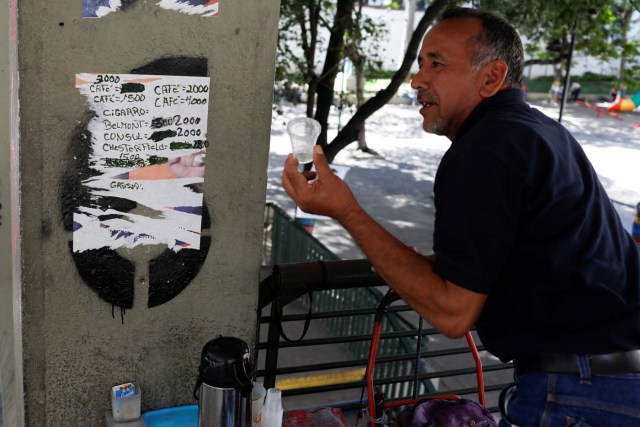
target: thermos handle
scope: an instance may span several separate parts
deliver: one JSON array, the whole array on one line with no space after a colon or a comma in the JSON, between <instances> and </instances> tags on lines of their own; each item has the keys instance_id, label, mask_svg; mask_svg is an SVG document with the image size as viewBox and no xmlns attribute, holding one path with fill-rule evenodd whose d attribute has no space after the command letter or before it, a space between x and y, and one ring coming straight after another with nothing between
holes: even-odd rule
<instances>
[{"instance_id":1,"label":"thermos handle","mask_svg":"<svg viewBox=\"0 0 640 427\"><path fill-rule=\"evenodd\" d=\"M238 384L242 386L241 393L245 398L251 393L253 386L251 379L247 375L246 371L243 367L242 371L244 375L238 375L238 370L237 366L234 366L233 369L234 376ZM193 392L193 396L196 401L199 401L198 395L198 391L203 382L200 376L198 376Z\"/></svg>"},{"instance_id":2,"label":"thermos handle","mask_svg":"<svg viewBox=\"0 0 640 427\"><path fill-rule=\"evenodd\" d=\"M233 371L235 379L242 387L240 391L242 396L245 397L249 396L252 390L253 386L251 379L249 377L243 364L241 375L239 375L239 370L238 366L234 365L233 367Z\"/></svg>"},{"instance_id":3,"label":"thermos handle","mask_svg":"<svg viewBox=\"0 0 640 427\"><path fill-rule=\"evenodd\" d=\"M197 401L199 400L198 395L198 391L202 383L202 380L200 376L198 376L197 379L194 389L193 394L194 399Z\"/></svg>"}]
</instances>

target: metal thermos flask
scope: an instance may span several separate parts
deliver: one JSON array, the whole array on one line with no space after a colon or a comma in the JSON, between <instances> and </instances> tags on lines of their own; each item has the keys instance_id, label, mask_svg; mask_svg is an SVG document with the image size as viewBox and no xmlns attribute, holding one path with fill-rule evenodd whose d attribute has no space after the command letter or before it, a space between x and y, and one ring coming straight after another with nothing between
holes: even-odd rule
<instances>
[{"instance_id":1,"label":"metal thermos flask","mask_svg":"<svg viewBox=\"0 0 640 427\"><path fill-rule=\"evenodd\" d=\"M250 350L248 345L240 339L231 337L220 337L210 341L203 347L199 368L198 377L194 391L194 396L198 402L198 427L251 427L251 397L252 383L250 375L251 369Z\"/></svg>"}]
</instances>

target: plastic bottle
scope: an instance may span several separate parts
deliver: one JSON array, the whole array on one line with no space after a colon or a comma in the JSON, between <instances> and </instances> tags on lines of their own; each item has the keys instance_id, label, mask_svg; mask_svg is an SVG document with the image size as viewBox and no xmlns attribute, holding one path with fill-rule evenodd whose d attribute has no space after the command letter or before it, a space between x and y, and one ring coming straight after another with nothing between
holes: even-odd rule
<instances>
[{"instance_id":1,"label":"plastic bottle","mask_svg":"<svg viewBox=\"0 0 640 427\"><path fill-rule=\"evenodd\" d=\"M261 427L282 427L283 411L281 394L281 390L274 388L269 388L267 391L266 397L262 412Z\"/></svg>"}]
</instances>

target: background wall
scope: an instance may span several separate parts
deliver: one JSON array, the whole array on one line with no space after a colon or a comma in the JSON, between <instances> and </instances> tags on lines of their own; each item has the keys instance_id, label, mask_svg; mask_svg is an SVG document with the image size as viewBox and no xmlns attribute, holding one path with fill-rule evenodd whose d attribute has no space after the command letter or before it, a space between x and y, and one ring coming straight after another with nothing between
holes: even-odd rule
<instances>
[{"instance_id":1,"label":"background wall","mask_svg":"<svg viewBox=\"0 0 640 427\"><path fill-rule=\"evenodd\" d=\"M18 20L20 89L21 207L23 346L25 398L27 426L102 425L105 410L110 409L109 387L131 380L141 384L143 411L191 403L201 347L208 341L220 335L236 336L250 343L254 341L262 224L264 205L279 2L275 0L220 0L218 17L204 17L162 9L152 0L122 1L122 9L97 19L81 18L81 0L54 0L46 2L21 1ZM89 106L75 87L75 73L105 73L124 74L136 71L143 74L184 75L208 75L211 80L207 135L209 142L203 188L205 209L200 250L170 251L160 245L73 254L70 247L73 237L70 215L84 195L78 185L86 174L89 145L85 138ZM107 298L120 286L133 291L132 307ZM150 291L161 288L172 295L152 305Z\"/></svg>"}]
</instances>

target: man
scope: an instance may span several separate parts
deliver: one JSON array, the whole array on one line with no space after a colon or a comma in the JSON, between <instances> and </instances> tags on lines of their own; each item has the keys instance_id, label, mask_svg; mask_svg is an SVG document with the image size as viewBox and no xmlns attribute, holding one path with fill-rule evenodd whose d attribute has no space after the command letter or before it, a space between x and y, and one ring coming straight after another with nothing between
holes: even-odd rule
<instances>
[{"instance_id":1,"label":"man","mask_svg":"<svg viewBox=\"0 0 640 427\"><path fill-rule=\"evenodd\" d=\"M581 86L579 82L573 82L571 86L571 101L575 102L579 100L579 96L581 91Z\"/></svg>"},{"instance_id":2,"label":"man","mask_svg":"<svg viewBox=\"0 0 640 427\"><path fill-rule=\"evenodd\" d=\"M290 156L285 163L282 185L304 211L334 217L354 237L378 272L403 299L447 336L460 337L475 324L485 348L504 361L515 360L517 381L505 394L506 408L501 425L538 426L588 425L593 426L640 425L640 255L612 206L579 144L561 125L525 104L522 90L523 50L517 33L508 23L493 15L461 7L446 12L425 37L419 55L419 70L411 84L417 90L424 130L448 137L453 142L440 163L435 182L434 256L424 258L389 234L362 209L346 184L332 174L319 146L314 155L317 177L297 172L297 162Z\"/></svg>"}]
</instances>

